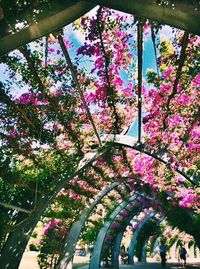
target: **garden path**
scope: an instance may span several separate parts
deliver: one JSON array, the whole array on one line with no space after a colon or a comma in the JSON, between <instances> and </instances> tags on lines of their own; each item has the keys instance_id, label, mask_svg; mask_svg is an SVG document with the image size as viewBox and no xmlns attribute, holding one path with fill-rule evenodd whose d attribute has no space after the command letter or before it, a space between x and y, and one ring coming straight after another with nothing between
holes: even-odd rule
<instances>
[{"instance_id":1,"label":"garden path","mask_svg":"<svg viewBox=\"0 0 200 269\"><path fill-rule=\"evenodd\" d=\"M121 264L120 269L162 269L163 267L158 263L137 263L133 265L122 265ZM180 264L174 263L168 263L165 268L166 269L181 269L183 268ZM200 263L192 263L187 265L186 265L185 269L200 269ZM79 269L88 269L88 266L82 266L84 267L80 267ZM109 269L108 267L107 269Z\"/></svg>"}]
</instances>

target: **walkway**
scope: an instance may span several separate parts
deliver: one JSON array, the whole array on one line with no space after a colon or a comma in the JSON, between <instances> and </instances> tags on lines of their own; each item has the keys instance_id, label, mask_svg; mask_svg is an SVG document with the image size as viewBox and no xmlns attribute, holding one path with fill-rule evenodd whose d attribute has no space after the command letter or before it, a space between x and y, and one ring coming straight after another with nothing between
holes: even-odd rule
<instances>
[{"instance_id":1,"label":"walkway","mask_svg":"<svg viewBox=\"0 0 200 269\"><path fill-rule=\"evenodd\" d=\"M163 269L163 267L158 263L137 263L133 265L122 265L121 264L120 269ZM174 263L170 263L166 265L165 269L181 269L183 268L180 264ZM184 268L189 269L200 269L200 263L192 263L194 264L189 264ZM88 269L88 266L81 266L83 267L79 267L79 269ZM108 267L107 269L109 269Z\"/></svg>"},{"instance_id":2,"label":"walkway","mask_svg":"<svg viewBox=\"0 0 200 269\"><path fill-rule=\"evenodd\" d=\"M37 263L37 257L38 253L33 251L28 251L24 253L22 261L20 265L19 269L28 269L26 268L35 269L39 269L39 265ZM122 265L121 264L120 269L163 269L159 263L151 262L150 263L150 259L149 263L136 263L133 265ZM186 266L186 269L200 269L200 259L190 259L190 263ZM88 261L88 257L75 256L74 262L77 263L82 264L87 262ZM183 268L179 265L181 264L173 263L167 263L166 268L164 269L181 269ZM88 269L88 265L83 266L79 265L81 266L77 266L74 268L83 269Z\"/></svg>"},{"instance_id":3,"label":"walkway","mask_svg":"<svg viewBox=\"0 0 200 269\"><path fill-rule=\"evenodd\" d=\"M132 266L128 265L127 266L123 265L125 266L120 266L120 269L162 269L163 267L158 263L148 263L144 264L136 264ZM167 264L165 268L168 269L181 269L183 268L180 264L170 263L168 264ZM200 269L200 263L198 264L191 264L186 266L185 268L190 269L198 269L196 268Z\"/></svg>"}]
</instances>

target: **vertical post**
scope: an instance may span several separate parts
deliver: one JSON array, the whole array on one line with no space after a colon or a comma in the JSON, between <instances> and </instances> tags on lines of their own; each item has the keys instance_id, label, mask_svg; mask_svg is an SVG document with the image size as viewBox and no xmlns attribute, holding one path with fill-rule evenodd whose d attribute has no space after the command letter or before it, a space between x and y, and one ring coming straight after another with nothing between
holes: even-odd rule
<instances>
[{"instance_id":1,"label":"vertical post","mask_svg":"<svg viewBox=\"0 0 200 269\"><path fill-rule=\"evenodd\" d=\"M142 71L143 53L143 21L139 19L138 21L137 28L137 34L138 52L138 143L141 143L141 135L142 117Z\"/></svg>"}]
</instances>

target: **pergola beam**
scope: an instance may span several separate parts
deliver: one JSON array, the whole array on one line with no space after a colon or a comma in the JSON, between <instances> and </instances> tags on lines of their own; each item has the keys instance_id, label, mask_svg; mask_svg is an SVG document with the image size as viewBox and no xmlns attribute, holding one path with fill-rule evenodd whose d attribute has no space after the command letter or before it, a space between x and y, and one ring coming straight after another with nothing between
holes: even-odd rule
<instances>
[{"instance_id":1,"label":"pergola beam","mask_svg":"<svg viewBox=\"0 0 200 269\"><path fill-rule=\"evenodd\" d=\"M63 53L67 63L72 75L72 77L75 83L76 87L77 90L80 96L82 102L86 111L88 118L93 128L94 132L96 136L100 147L102 147L102 145L100 137L97 130L96 126L92 117L92 115L85 99L84 95L82 91L80 82L79 82L77 73L75 70L70 57L67 49L62 36L60 33L58 36L58 40Z\"/></svg>"},{"instance_id":2,"label":"pergola beam","mask_svg":"<svg viewBox=\"0 0 200 269\"><path fill-rule=\"evenodd\" d=\"M198 35L200 34L199 19L200 13L199 8L195 9L195 7L191 4L187 4L184 0L181 4L181 1L177 2L174 6L170 5L166 6L156 4L154 0L125 0L121 1L111 0L88 0L86 1L98 5L104 6L125 12L131 14L138 16L142 18L154 20L161 24L165 24L181 29L191 32Z\"/></svg>"},{"instance_id":3,"label":"pergola beam","mask_svg":"<svg viewBox=\"0 0 200 269\"><path fill-rule=\"evenodd\" d=\"M50 10L46 15L46 17L15 33L10 34L0 39L0 56L1 56L23 45L56 31L79 18L93 8L96 4L87 3L83 1L77 1L69 0L62 3L61 6L58 2L53 6L57 5L57 10ZM31 13L28 15L31 16ZM15 14L12 15L15 16ZM24 16L25 18L25 13Z\"/></svg>"},{"instance_id":4,"label":"pergola beam","mask_svg":"<svg viewBox=\"0 0 200 269\"><path fill-rule=\"evenodd\" d=\"M137 34L138 52L138 142L140 145L141 141L141 137L142 121L142 72L143 52L143 24L142 20L139 19L138 21L137 30L138 34Z\"/></svg>"}]
</instances>

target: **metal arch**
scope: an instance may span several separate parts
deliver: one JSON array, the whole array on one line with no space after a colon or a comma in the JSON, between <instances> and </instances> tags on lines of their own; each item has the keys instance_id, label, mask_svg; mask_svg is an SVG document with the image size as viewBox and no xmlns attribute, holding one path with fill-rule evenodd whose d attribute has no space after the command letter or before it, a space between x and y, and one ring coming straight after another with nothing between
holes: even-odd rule
<instances>
[{"instance_id":1,"label":"metal arch","mask_svg":"<svg viewBox=\"0 0 200 269\"><path fill-rule=\"evenodd\" d=\"M159 157L159 154L156 155L156 154L149 151L144 148L145 145L139 145L137 144L137 140L133 137L128 135L118 134L115 135L111 134L107 134L109 135L105 135L100 139L107 141L112 141L116 144L114 145L119 145L131 148L135 150L145 154L159 161L167 166L168 165L170 165L170 163L169 163L163 159L162 158L161 153ZM182 171L178 169L175 169L176 172L182 176L193 185L196 185L196 183Z\"/></svg>"},{"instance_id":2,"label":"metal arch","mask_svg":"<svg viewBox=\"0 0 200 269\"><path fill-rule=\"evenodd\" d=\"M62 257L60 262L58 266L58 269L62 269L66 268L68 269L72 269L72 263L73 257L78 239L80 235L81 230L83 227L85 222L91 213L94 208L110 191L114 189L119 185L125 183L123 182L115 182L113 183L94 198L95 199L88 207L84 209L78 221L75 222L72 226L67 237L63 251ZM144 195L138 194L139 196L143 196Z\"/></svg>"},{"instance_id":3,"label":"metal arch","mask_svg":"<svg viewBox=\"0 0 200 269\"><path fill-rule=\"evenodd\" d=\"M108 187L104 189L101 193L97 195L94 201L89 206L84 209L78 221L75 222L72 226L67 237L63 251L63 254L60 262L58 266L58 269L65 269L63 268L71 269L72 267L72 261L75 250L76 245L81 231L85 223L85 222L97 204L112 190L117 187L120 183L115 182Z\"/></svg>"},{"instance_id":4,"label":"metal arch","mask_svg":"<svg viewBox=\"0 0 200 269\"><path fill-rule=\"evenodd\" d=\"M24 29L16 33L8 35L0 39L0 56L13 50L20 46L28 43L38 38L58 30L63 27L72 22L79 17L83 15L97 5L105 6L125 12L133 14L142 18L145 18L157 21L162 24L170 25L199 35L200 34L199 23L199 5L197 9L192 6L182 3L176 3L175 10L171 7L165 7L157 5L154 0L134 0L136 1L128 0L121 1L111 0L97 0L75 1L69 1L69 0L60 6L58 4L58 11L53 10L42 20L32 24Z\"/></svg>"},{"instance_id":5,"label":"metal arch","mask_svg":"<svg viewBox=\"0 0 200 269\"><path fill-rule=\"evenodd\" d=\"M128 219L126 219L125 224L124 224L122 229L117 235L114 240L114 243L111 254L112 256L112 260L111 258L112 264L112 268L118 269L119 267L119 258L121 242L125 231L127 226L128 226L131 220L135 214L136 213L141 212L141 208L142 209L141 207L137 212L132 212L133 214L132 213Z\"/></svg>"},{"instance_id":6,"label":"metal arch","mask_svg":"<svg viewBox=\"0 0 200 269\"><path fill-rule=\"evenodd\" d=\"M199 21L200 12L199 11L199 6L195 9L194 5L188 5L183 1L175 4L175 8L169 5L168 6L158 5L155 0L125 0L121 1L113 0L86 0L88 2L111 8L134 15L140 17L148 19L157 21L161 24L165 24L181 29L186 30L193 33L198 35L200 34Z\"/></svg>"},{"instance_id":7,"label":"metal arch","mask_svg":"<svg viewBox=\"0 0 200 269\"><path fill-rule=\"evenodd\" d=\"M147 237L143 243L142 252L141 258L141 262L147 263L146 262L146 245L148 241L149 237L148 238Z\"/></svg>"},{"instance_id":8,"label":"metal arch","mask_svg":"<svg viewBox=\"0 0 200 269\"><path fill-rule=\"evenodd\" d=\"M135 195L131 197L126 201L122 202L111 214L109 217L109 220L107 220L102 228L99 233L96 240L92 254L90 263L89 268L90 269L99 269L100 267L101 256L103 244L107 233L113 221L126 206L132 202L137 199L138 196Z\"/></svg>"},{"instance_id":9,"label":"metal arch","mask_svg":"<svg viewBox=\"0 0 200 269\"><path fill-rule=\"evenodd\" d=\"M16 33L7 35L0 39L0 56L1 56L23 45L56 31L79 18L96 6L95 4L88 3L84 1L76 1L68 0L61 4L57 3L54 3L54 9L55 5L58 10L56 13L55 10L50 10L46 18L31 24L31 25L21 30Z\"/></svg>"},{"instance_id":10,"label":"metal arch","mask_svg":"<svg viewBox=\"0 0 200 269\"><path fill-rule=\"evenodd\" d=\"M133 262L133 263L130 264L134 264L134 260L133 257L134 257L136 242L137 244L137 239L144 225L153 218L155 218L153 217L157 214L156 213L155 211L153 216L153 212L152 214L151 212L152 216L149 215L149 219L148 217L146 220L143 221L145 222L141 222L141 228L140 226L139 231L136 235L135 237L135 232L131 240L129 248L130 250L131 244L132 242L133 244L132 252L129 254L133 255L131 259ZM145 251L144 252L145 245L145 241L142 248L142 252L143 251L141 256L144 262L147 259L144 257ZM160 217L162 218L157 222L160 223L164 220L164 217Z\"/></svg>"},{"instance_id":11,"label":"metal arch","mask_svg":"<svg viewBox=\"0 0 200 269\"><path fill-rule=\"evenodd\" d=\"M134 264L134 259L133 259L134 257L135 247L138 236L141 230L146 223L155 216L155 214L157 213L153 212L147 216L143 221L139 223L139 227L138 228L134 233L129 246L128 255L128 263L130 264Z\"/></svg>"}]
</instances>

